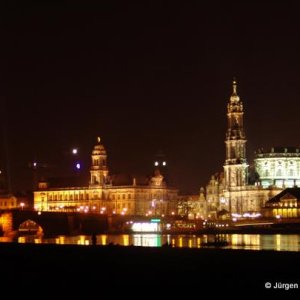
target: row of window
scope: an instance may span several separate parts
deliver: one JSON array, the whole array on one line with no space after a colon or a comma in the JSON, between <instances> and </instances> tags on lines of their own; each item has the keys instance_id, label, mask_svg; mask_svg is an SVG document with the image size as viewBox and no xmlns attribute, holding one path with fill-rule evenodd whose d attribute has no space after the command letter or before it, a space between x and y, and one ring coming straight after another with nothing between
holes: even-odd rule
<instances>
[{"instance_id":1,"label":"row of window","mask_svg":"<svg viewBox=\"0 0 300 300\"><path fill-rule=\"evenodd\" d=\"M49 192L48 196L48 200L51 201L55 201L60 200L58 201L67 200L71 201L74 200L89 200L90 198L89 194L81 194L83 193L75 194L50 194ZM106 196L104 193L101 198L101 195L97 193L96 192L91 198L95 200L100 199L121 200L129 200L133 199L133 195L131 194L113 194ZM140 198L151 199L161 199L160 195L148 194L150 195L144 194L146 195L140 195L139 199Z\"/></svg>"},{"instance_id":2,"label":"row of window","mask_svg":"<svg viewBox=\"0 0 300 300\"><path fill-rule=\"evenodd\" d=\"M0 207L13 207L11 206L15 207L16 205L17 204L13 201L0 201Z\"/></svg>"},{"instance_id":3,"label":"row of window","mask_svg":"<svg viewBox=\"0 0 300 300\"><path fill-rule=\"evenodd\" d=\"M297 172L293 169L291 169L286 172L287 177L288 176L296 176L297 174ZM276 172L275 176L279 176L277 177L283 176L285 172L284 173L282 169L278 169ZM265 177L272 176L273 174L273 172L268 171L270 170L266 170L264 171L264 175Z\"/></svg>"},{"instance_id":4,"label":"row of window","mask_svg":"<svg viewBox=\"0 0 300 300\"><path fill-rule=\"evenodd\" d=\"M81 194L48 194L48 200L50 201L54 201L61 200L59 201L66 200L71 200L69 201L76 200L89 200L89 194L83 194L79 193ZM119 195L121 194L116 195L112 194L111 197L106 198L104 193L102 198L101 196L100 198L100 194L96 193L98 194L95 193L92 198L92 199L96 200L101 198L102 199L121 200L126 200L126 199L130 200L132 199L132 195L130 194L125 194Z\"/></svg>"}]
</instances>

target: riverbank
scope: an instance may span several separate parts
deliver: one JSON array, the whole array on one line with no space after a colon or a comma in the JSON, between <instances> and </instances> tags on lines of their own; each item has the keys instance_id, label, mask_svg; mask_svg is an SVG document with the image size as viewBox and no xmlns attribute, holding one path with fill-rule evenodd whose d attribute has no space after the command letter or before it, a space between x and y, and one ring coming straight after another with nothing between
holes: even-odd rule
<instances>
[{"instance_id":1,"label":"riverbank","mask_svg":"<svg viewBox=\"0 0 300 300\"><path fill-rule=\"evenodd\" d=\"M253 251L237 250L173 248L167 247L156 248L109 246L87 246L2 243L0 247L1 278L3 286L12 288L16 287L26 292L42 288L45 293L76 295L80 294L89 295L111 292L113 297L114 293L135 296L138 288L142 290L143 296L154 295L160 291L175 295L183 292L187 295L213 293L217 290L232 293L236 290L244 290L265 292L265 282L298 282L300 287L299 275L297 267L300 262L300 252Z\"/></svg>"}]
</instances>

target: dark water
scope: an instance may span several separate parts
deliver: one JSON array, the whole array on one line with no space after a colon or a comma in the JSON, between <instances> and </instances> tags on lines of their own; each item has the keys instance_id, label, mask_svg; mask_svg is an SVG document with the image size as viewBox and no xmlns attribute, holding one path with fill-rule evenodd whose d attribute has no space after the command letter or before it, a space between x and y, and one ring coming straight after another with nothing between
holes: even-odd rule
<instances>
[{"instance_id":1,"label":"dark water","mask_svg":"<svg viewBox=\"0 0 300 300\"><path fill-rule=\"evenodd\" d=\"M97 235L96 245L101 245L116 244L124 246L135 245L133 246L156 247L160 247L166 244L176 247L200 248L205 247L205 243L214 241L215 236L211 235L175 235L153 234L126 234L122 235ZM272 235L256 234L227 234L218 236L221 240L225 240L230 244L221 248L230 249L265 250L288 251L300 251L300 235L294 234L276 234ZM78 236L59 236L51 238L46 238L35 236L21 236L15 239L8 237L0 237L0 242L10 242L14 241L20 243L39 243L88 245L92 245L92 240L91 236L85 235L80 235Z\"/></svg>"}]
</instances>

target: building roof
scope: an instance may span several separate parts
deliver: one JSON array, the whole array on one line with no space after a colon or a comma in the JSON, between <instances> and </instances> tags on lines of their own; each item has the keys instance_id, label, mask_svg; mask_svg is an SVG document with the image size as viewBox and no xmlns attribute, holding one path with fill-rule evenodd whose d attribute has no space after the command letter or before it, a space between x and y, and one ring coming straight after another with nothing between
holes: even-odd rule
<instances>
[{"instance_id":1,"label":"building roof","mask_svg":"<svg viewBox=\"0 0 300 300\"><path fill-rule=\"evenodd\" d=\"M276 154L293 153L300 153L300 147L290 146L284 146L286 147L281 146L279 147L273 147L269 149L264 150L266 149L261 148L256 151L256 155L263 154L272 154L270 153Z\"/></svg>"},{"instance_id":2,"label":"building roof","mask_svg":"<svg viewBox=\"0 0 300 300\"><path fill-rule=\"evenodd\" d=\"M281 192L266 202L266 206L268 204L280 202L281 198L288 194L292 195L293 196L298 200L300 200L300 188L296 187L294 188L287 188L285 189Z\"/></svg>"}]
</instances>

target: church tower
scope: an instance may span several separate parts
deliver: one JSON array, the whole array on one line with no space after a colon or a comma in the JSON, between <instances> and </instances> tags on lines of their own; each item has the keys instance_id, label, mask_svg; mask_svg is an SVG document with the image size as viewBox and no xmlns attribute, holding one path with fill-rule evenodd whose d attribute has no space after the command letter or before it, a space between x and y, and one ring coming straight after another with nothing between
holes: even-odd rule
<instances>
[{"instance_id":1,"label":"church tower","mask_svg":"<svg viewBox=\"0 0 300 300\"><path fill-rule=\"evenodd\" d=\"M94 148L92 152L92 163L90 171L91 178L90 181L90 185L103 185L108 182L107 181L108 172L107 161L107 156L106 151L104 147L100 142L100 137L97 138L97 143Z\"/></svg>"},{"instance_id":2,"label":"church tower","mask_svg":"<svg viewBox=\"0 0 300 300\"><path fill-rule=\"evenodd\" d=\"M227 113L228 127L225 140L226 148L226 158L224 166L225 184L225 189L230 189L236 187L242 187L247 185L248 169L248 165L246 159L246 138L243 125L243 104L240 98L237 94L237 83L234 79L233 84L233 91L227 106Z\"/></svg>"}]
</instances>

